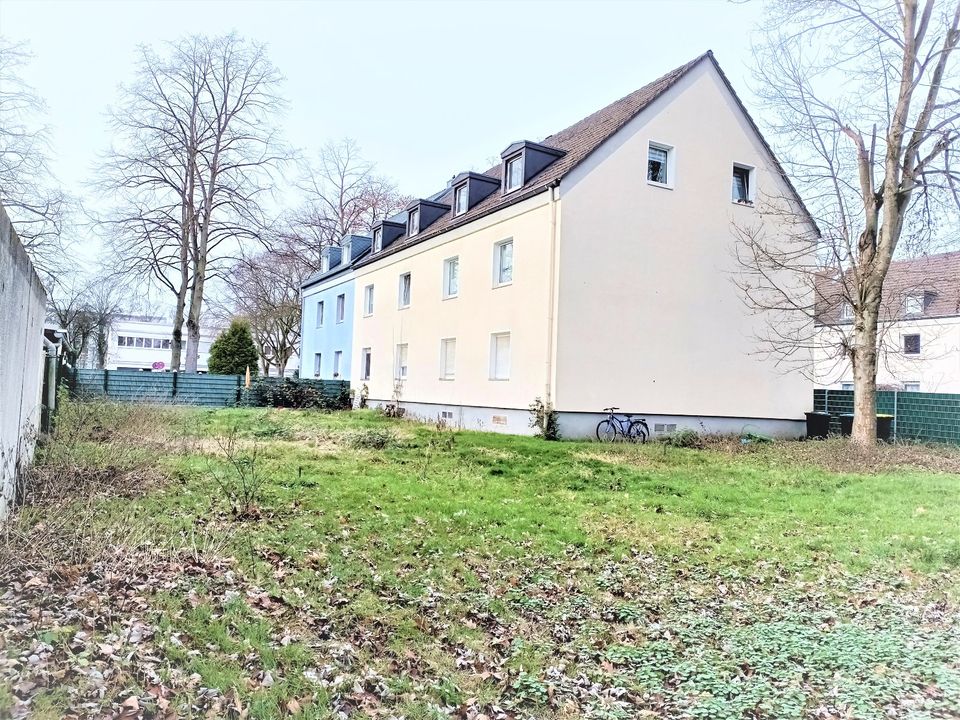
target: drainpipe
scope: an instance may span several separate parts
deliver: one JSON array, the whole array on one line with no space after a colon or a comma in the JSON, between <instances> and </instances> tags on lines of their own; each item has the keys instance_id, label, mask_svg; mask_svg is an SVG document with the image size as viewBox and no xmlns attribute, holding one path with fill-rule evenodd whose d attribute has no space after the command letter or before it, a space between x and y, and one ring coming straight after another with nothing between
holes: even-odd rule
<instances>
[{"instance_id":1,"label":"drainpipe","mask_svg":"<svg viewBox=\"0 0 960 720\"><path fill-rule=\"evenodd\" d=\"M545 368L546 372L545 395L545 403L549 405L553 404L554 366L553 359L554 353L556 288L558 271L557 264L557 208L559 197L559 179L549 186L550 222L549 269L547 316L547 343Z\"/></svg>"},{"instance_id":2,"label":"drainpipe","mask_svg":"<svg viewBox=\"0 0 960 720\"><path fill-rule=\"evenodd\" d=\"M57 383L56 379L57 373L58 358L60 346L44 336L43 338L46 351L46 384L47 394L44 400L43 415L41 424L43 431L49 433L52 427L52 416L56 406Z\"/></svg>"}]
</instances>

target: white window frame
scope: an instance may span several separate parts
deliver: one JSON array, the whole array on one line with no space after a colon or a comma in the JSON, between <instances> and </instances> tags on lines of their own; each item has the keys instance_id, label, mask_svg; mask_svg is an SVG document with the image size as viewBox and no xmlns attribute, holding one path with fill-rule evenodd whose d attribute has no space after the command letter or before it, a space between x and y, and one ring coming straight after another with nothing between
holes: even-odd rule
<instances>
[{"instance_id":1,"label":"white window frame","mask_svg":"<svg viewBox=\"0 0 960 720\"><path fill-rule=\"evenodd\" d=\"M855 386L851 380L850 382L841 382L841 390L846 391L853 391Z\"/></svg>"},{"instance_id":2,"label":"white window frame","mask_svg":"<svg viewBox=\"0 0 960 720\"><path fill-rule=\"evenodd\" d=\"M913 293L906 296L904 300L904 311L907 316L914 316L923 315L925 311L925 295L922 293ZM918 302L919 309L911 311L910 307L912 302Z\"/></svg>"},{"instance_id":3,"label":"white window frame","mask_svg":"<svg viewBox=\"0 0 960 720\"><path fill-rule=\"evenodd\" d=\"M653 141L648 141L648 151L644 167L645 177L648 184L652 186L668 189L673 189L675 185L675 178L676 152L675 147L664 143ZM666 182L661 182L650 179L649 174L650 149L656 149L666 153Z\"/></svg>"},{"instance_id":4,"label":"white window frame","mask_svg":"<svg viewBox=\"0 0 960 720\"><path fill-rule=\"evenodd\" d=\"M396 380L404 380L408 378L409 362L409 347L408 343L398 343L395 349L395 370L394 375Z\"/></svg>"},{"instance_id":5,"label":"white window frame","mask_svg":"<svg viewBox=\"0 0 960 720\"><path fill-rule=\"evenodd\" d=\"M351 243L347 242L341 246L341 254L340 265L344 266L349 263L351 255Z\"/></svg>"},{"instance_id":6,"label":"white window frame","mask_svg":"<svg viewBox=\"0 0 960 720\"><path fill-rule=\"evenodd\" d=\"M921 383L918 381L904 381L903 384L903 392L921 392Z\"/></svg>"},{"instance_id":7,"label":"white window frame","mask_svg":"<svg viewBox=\"0 0 960 720\"><path fill-rule=\"evenodd\" d=\"M524 181L525 161L523 153L519 153L507 159L504 164L504 194L515 191L523 187ZM510 170L514 165L518 165L520 169L519 182L516 186L509 185L511 175Z\"/></svg>"},{"instance_id":8,"label":"white window frame","mask_svg":"<svg viewBox=\"0 0 960 720\"><path fill-rule=\"evenodd\" d=\"M467 183L462 183L454 188L453 199L453 216L456 217L464 214L468 211L469 207L468 187ZM460 209L459 205L461 198L463 207Z\"/></svg>"},{"instance_id":9,"label":"white window frame","mask_svg":"<svg viewBox=\"0 0 960 720\"><path fill-rule=\"evenodd\" d=\"M320 377L322 369L322 353L316 352L314 354L314 377Z\"/></svg>"},{"instance_id":10,"label":"white window frame","mask_svg":"<svg viewBox=\"0 0 960 720\"><path fill-rule=\"evenodd\" d=\"M341 373L341 368L343 357L343 350L336 350L334 353L334 358L333 377L336 378L340 377Z\"/></svg>"},{"instance_id":11,"label":"white window frame","mask_svg":"<svg viewBox=\"0 0 960 720\"><path fill-rule=\"evenodd\" d=\"M442 296L443 300L457 298L459 294L459 282L460 278L459 267L459 256L452 256L444 260L443 265L442 288ZM455 263L457 270L457 286L455 292L450 292L451 269Z\"/></svg>"},{"instance_id":12,"label":"white window frame","mask_svg":"<svg viewBox=\"0 0 960 720\"><path fill-rule=\"evenodd\" d=\"M440 342L440 380L447 381L451 381L455 379L456 350L456 337L449 337L447 338L442 338ZM450 352L452 346L453 353Z\"/></svg>"},{"instance_id":13,"label":"white window frame","mask_svg":"<svg viewBox=\"0 0 960 720\"><path fill-rule=\"evenodd\" d=\"M510 371L512 348L512 340L510 331L491 333L490 350L489 380L494 381L508 381L510 378ZM506 338L509 344L507 352L506 368L502 368L497 361L497 351L498 339Z\"/></svg>"},{"instance_id":14,"label":"white window frame","mask_svg":"<svg viewBox=\"0 0 960 720\"><path fill-rule=\"evenodd\" d=\"M750 206L754 204L755 200L756 168L742 163L734 162L731 177L731 202L736 205L742 205ZM738 170L746 173L746 199L741 201L733 197L733 178Z\"/></svg>"},{"instance_id":15,"label":"white window frame","mask_svg":"<svg viewBox=\"0 0 960 720\"><path fill-rule=\"evenodd\" d=\"M345 317L346 297L344 292L336 296L336 323L340 324L344 322Z\"/></svg>"},{"instance_id":16,"label":"white window frame","mask_svg":"<svg viewBox=\"0 0 960 720\"><path fill-rule=\"evenodd\" d=\"M372 356L370 347L366 347L361 350L360 380L369 380L371 374Z\"/></svg>"},{"instance_id":17,"label":"white window frame","mask_svg":"<svg viewBox=\"0 0 960 720\"><path fill-rule=\"evenodd\" d=\"M398 309L404 309L409 307L412 299L412 276L411 272L400 273L398 287ZM407 284L406 301L404 301L404 278L407 278Z\"/></svg>"},{"instance_id":18,"label":"white window frame","mask_svg":"<svg viewBox=\"0 0 960 720\"><path fill-rule=\"evenodd\" d=\"M324 317L325 303L322 299L316 302L316 328L322 328L324 325Z\"/></svg>"},{"instance_id":19,"label":"white window frame","mask_svg":"<svg viewBox=\"0 0 960 720\"><path fill-rule=\"evenodd\" d=\"M418 207L413 209L408 212L408 236L412 237L418 234L420 230L420 211Z\"/></svg>"},{"instance_id":20,"label":"white window frame","mask_svg":"<svg viewBox=\"0 0 960 720\"><path fill-rule=\"evenodd\" d=\"M379 227L374 230L373 235L373 252L380 252L382 249L382 240L383 234L382 227Z\"/></svg>"},{"instance_id":21,"label":"white window frame","mask_svg":"<svg viewBox=\"0 0 960 720\"><path fill-rule=\"evenodd\" d=\"M368 317L372 315L374 310L374 284L370 284L364 287L363 296L363 311L364 317Z\"/></svg>"},{"instance_id":22,"label":"white window frame","mask_svg":"<svg viewBox=\"0 0 960 720\"><path fill-rule=\"evenodd\" d=\"M844 321L848 321L854 318L853 308L851 304L847 301L843 301L841 305L840 320Z\"/></svg>"},{"instance_id":23,"label":"white window frame","mask_svg":"<svg viewBox=\"0 0 960 720\"><path fill-rule=\"evenodd\" d=\"M493 257L493 287L496 288L512 285L515 271L515 245L513 237L495 243ZM501 274L501 260L503 249L510 245L511 251L510 278L503 281Z\"/></svg>"}]
</instances>

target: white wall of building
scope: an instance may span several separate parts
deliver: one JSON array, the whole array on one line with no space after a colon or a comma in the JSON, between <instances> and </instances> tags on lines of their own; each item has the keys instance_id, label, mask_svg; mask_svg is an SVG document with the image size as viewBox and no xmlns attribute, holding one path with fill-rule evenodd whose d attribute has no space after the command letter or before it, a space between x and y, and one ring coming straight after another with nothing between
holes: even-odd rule
<instances>
[{"instance_id":1,"label":"white wall of building","mask_svg":"<svg viewBox=\"0 0 960 720\"><path fill-rule=\"evenodd\" d=\"M126 317L115 320L110 330L108 355L105 367L110 370L127 369L162 371L170 371L171 354L170 343L174 326L161 318L139 317ZM210 347L218 333L208 328L201 328L197 368L199 372L207 372ZM184 339L184 354L186 349L186 343Z\"/></svg>"}]
</instances>

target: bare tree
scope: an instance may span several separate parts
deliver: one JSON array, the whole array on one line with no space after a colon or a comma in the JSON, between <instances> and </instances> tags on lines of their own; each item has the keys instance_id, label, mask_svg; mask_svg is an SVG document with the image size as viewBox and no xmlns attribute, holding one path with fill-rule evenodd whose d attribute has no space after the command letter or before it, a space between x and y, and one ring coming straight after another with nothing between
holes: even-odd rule
<instances>
[{"instance_id":1,"label":"bare tree","mask_svg":"<svg viewBox=\"0 0 960 720\"><path fill-rule=\"evenodd\" d=\"M48 275L64 267L62 232L67 203L49 167L49 129L43 122L47 107L41 97L20 76L21 68L29 62L30 55L24 43L14 43L0 37L0 200L16 224L19 236L37 269Z\"/></svg>"},{"instance_id":2,"label":"bare tree","mask_svg":"<svg viewBox=\"0 0 960 720\"><path fill-rule=\"evenodd\" d=\"M943 0L878 0L869 4L844 0L779 0L774 3L764 42L755 48L758 92L766 105L781 156L807 206L793 196L771 193L757 199L762 215L777 222L734 227L742 273L738 281L750 306L766 313L771 321L764 348L787 362L808 363L811 352L851 361L855 387L854 440L864 443L876 442L876 383L878 352L885 328L898 317L900 287L884 301L885 279L899 247L914 254L957 239L960 177L954 156L960 136L960 89L954 52L960 39L960 1ZM819 232L808 221L812 214Z\"/></svg>"},{"instance_id":3,"label":"bare tree","mask_svg":"<svg viewBox=\"0 0 960 720\"><path fill-rule=\"evenodd\" d=\"M230 265L246 242L259 239L265 223L260 201L271 185L271 173L289 157L277 138L276 115L284 105L276 93L281 78L261 46L232 35L215 38L194 36L169 45L163 55L141 47L136 82L122 89L122 100L111 116L118 140L102 168L100 186L118 200L107 220L123 272L150 276L176 298L172 338L171 367L196 372L201 320L207 283ZM183 325L187 330L184 350Z\"/></svg>"},{"instance_id":4,"label":"bare tree","mask_svg":"<svg viewBox=\"0 0 960 720\"><path fill-rule=\"evenodd\" d=\"M61 328L67 348L67 361L72 365L82 364L85 360L102 369L106 364L109 352L109 336L113 324L127 303L126 288L108 276L101 275L91 278L78 273L63 273L50 285L47 312L49 320Z\"/></svg>"},{"instance_id":5,"label":"bare tree","mask_svg":"<svg viewBox=\"0 0 960 720\"><path fill-rule=\"evenodd\" d=\"M321 265L320 257L323 247L338 245L345 235L367 231L377 222L401 210L409 201L409 197L401 195L390 180L376 173L375 166L364 159L356 142L350 138L336 142L329 142L319 151L316 164L306 166L300 189L307 195L305 203L289 215L283 236L284 246L282 251L296 254L311 271L318 271Z\"/></svg>"}]
</instances>

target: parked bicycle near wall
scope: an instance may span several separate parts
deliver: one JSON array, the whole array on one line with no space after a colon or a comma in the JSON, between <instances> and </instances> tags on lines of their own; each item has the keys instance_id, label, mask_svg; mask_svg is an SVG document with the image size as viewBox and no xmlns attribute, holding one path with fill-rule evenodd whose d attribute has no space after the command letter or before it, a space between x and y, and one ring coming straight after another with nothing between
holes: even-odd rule
<instances>
[{"instance_id":1,"label":"parked bicycle near wall","mask_svg":"<svg viewBox=\"0 0 960 720\"><path fill-rule=\"evenodd\" d=\"M622 418L614 414L620 408L616 407L604 408L604 412L608 413L608 417L600 422L597 426L596 433L597 439L602 442L612 442L617 440L644 443L649 436L649 428L644 418L634 419L632 414L624 414Z\"/></svg>"}]
</instances>

